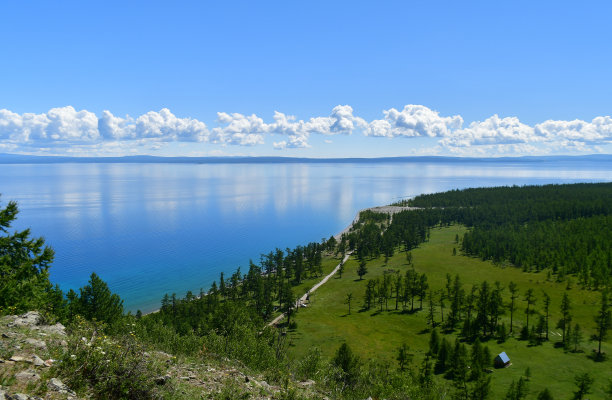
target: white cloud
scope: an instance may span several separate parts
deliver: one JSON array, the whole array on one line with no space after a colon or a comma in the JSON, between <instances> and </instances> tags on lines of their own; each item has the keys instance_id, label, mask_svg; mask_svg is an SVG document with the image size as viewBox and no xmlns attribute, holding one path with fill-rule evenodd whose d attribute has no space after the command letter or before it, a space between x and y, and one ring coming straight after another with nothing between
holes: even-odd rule
<instances>
[{"instance_id":1,"label":"white cloud","mask_svg":"<svg viewBox=\"0 0 612 400\"><path fill-rule=\"evenodd\" d=\"M406 105L401 112L394 108L383 111L384 119L371 121L367 126L364 133L369 136L398 137L396 136L413 137L425 136L430 137L441 137L448 136L452 130L461 128L463 121L462 117L457 115L450 117L441 117L438 112L421 105Z\"/></svg>"},{"instance_id":2,"label":"white cloud","mask_svg":"<svg viewBox=\"0 0 612 400\"><path fill-rule=\"evenodd\" d=\"M472 122L467 129L459 129L448 135L440 141L441 145L456 147L463 147L478 146L500 144L511 144L526 143L537 140L534 134L533 128L520 122L517 117L511 117L501 118L494 114L493 116L483 121Z\"/></svg>"},{"instance_id":3,"label":"white cloud","mask_svg":"<svg viewBox=\"0 0 612 400\"><path fill-rule=\"evenodd\" d=\"M169 109L165 108L158 112L152 111L146 113L135 119L128 116L124 118L116 117L108 111L104 111L98 122L98 129L103 138L111 140L151 139L164 142L172 141L201 142L207 141L209 137L209 132L205 124L195 119L187 118L177 118Z\"/></svg>"},{"instance_id":4,"label":"white cloud","mask_svg":"<svg viewBox=\"0 0 612 400\"><path fill-rule=\"evenodd\" d=\"M307 141L307 137L296 135L292 135L288 137L288 140L284 140L279 142L273 142L273 148L277 150L281 150L287 148L307 148L311 147Z\"/></svg>"},{"instance_id":5,"label":"white cloud","mask_svg":"<svg viewBox=\"0 0 612 400\"><path fill-rule=\"evenodd\" d=\"M267 130L267 126L262 119L258 117L254 114L250 116L246 116L238 113L229 114L224 112L218 112L218 121L227 126L214 128L212 132L213 134L212 138L214 142L227 144L250 145L254 145L263 143L263 135Z\"/></svg>"},{"instance_id":6,"label":"white cloud","mask_svg":"<svg viewBox=\"0 0 612 400\"><path fill-rule=\"evenodd\" d=\"M596 117L590 122L579 120L567 121L549 120L539 124L535 125L535 132L549 140L558 140L563 139L579 141L590 144L598 144L607 143L612 140L612 119L609 115L604 117Z\"/></svg>"},{"instance_id":7,"label":"white cloud","mask_svg":"<svg viewBox=\"0 0 612 400\"><path fill-rule=\"evenodd\" d=\"M50 145L54 143L93 143L99 139L99 133L97 129L97 117L93 113L86 111L77 111L71 106L59 108L54 108L43 114L25 113L20 115L5 109L0 110L0 138L18 144Z\"/></svg>"},{"instance_id":8,"label":"white cloud","mask_svg":"<svg viewBox=\"0 0 612 400\"><path fill-rule=\"evenodd\" d=\"M597 117L591 122L579 120L568 121L550 120L537 124L533 127L520 122L518 118L514 117L501 118L495 115L483 121L472 122L466 129L458 129L438 142L454 153L461 154L465 153L497 155L508 154L547 154L553 152L600 152L602 147L596 146L612 143L612 120L609 116L603 117Z\"/></svg>"},{"instance_id":9,"label":"white cloud","mask_svg":"<svg viewBox=\"0 0 612 400\"><path fill-rule=\"evenodd\" d=\"M127 144L133 149L160 151L170 142L188 143L199 142L227 145L250 146L263 144L269 135L276 139L272 144L273 149L310 148L309 140L312 135L350 135L358 131L369 137L404 138L420 137L437 144L441 152L465 155L540 154L564 152L598 152L612 144L612 118L608 116L596 117L590 122L579 120L568 121L550 120L531 126L521 122L517 117L501 117L494 115L482 121L476 121L463 128L463 118L459 115L445 116L423 105L406 105L400 110L391 108L382 112L382 118L368 121L357 115L350 105L338 105L326 116L315 116L303 120L291 115L276 111L268 122L256 115L219 112L216 126L211 129L203 122L196 119L176 117L169 109L148 112L137 117L113 115L110 111L104 111L98 116L87 110L78 111L70 106L55 108L40 114L30 113L18 114L5 109L0 109L0 149L4 151L41 152L55 153L70 152L110 154ZM327 138L324 143L332 143Z\"/></svg>"}]
</instances>

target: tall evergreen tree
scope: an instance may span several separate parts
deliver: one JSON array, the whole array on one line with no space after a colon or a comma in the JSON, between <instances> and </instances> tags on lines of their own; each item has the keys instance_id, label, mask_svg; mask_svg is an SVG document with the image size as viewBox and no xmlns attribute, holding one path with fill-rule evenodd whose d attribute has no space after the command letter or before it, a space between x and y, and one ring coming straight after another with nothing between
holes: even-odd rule
<instances>
[{"instance_id":1,"label":"tall evergreen tree","mask_svg":"<svg viewBox=\"0 0 612 400\"><path fill-rule=\"evenodd\" d=\"M527 303L525 311L526 317L526 329L528 332L529 328L529 315L533 313L533 309L532 306L534 306L536 301L533 291L534 290L530 288L526 291L524 299Z\"/></svg>"},{"instance_id":2,"label":"tall evergreen tree","mask_svg":"<svg viewBox=\"0 0 612 400\"><path fill-rule=\"evenodd\" d=\"M562 331L562 342L565 348L567 345L567 333L570 327L570 323L572 319L571 313L571 305L569 297L565 292L561 301L560 310L562 316L557 325Z\"/></svg>"},{"instance_id":3,"label":"tall evergreen tree","mask_svg":"<svg viewBox=\"0 0 612 400\"><path fill-rule=\"evenodd\" d=\"M543 292L544 300L543 299L544 306L544 310L545 316L544 314L545 322L545 340L549 341L549 315L551 299L549 295L545 292Z\"/></svg>"},{"instance_id":4,"label":"tall evergreen tree","mask_svg":"<svg viewBox=\"0 0 612 400\"><path fill-rule=\"evenodd\" d=\"M612 321L612 315L610 309L610 305L608 299L608 295L606 291L603 291L601 298L601 305L595 317L596 329L596 337L598 342L598 346L597 359L601 359L603 358L601 350L601 343L606 340L608 331L610 329Z\"/></svg>"},{"instance_id":5,"label":"tall evergreen tree","mask_svg":"<svg viewBox=\"0 0 612 400\"><path fill-rule=\"evenodd\" d=\"M123 315L123 302L118 295L112 293L105 282L93 272L87 285L80 289L80 295L78 301L79 314L88 319L93 319L110 324L118 320Z\"/></svg>"},{"instance_id":6,"label":"tall evergreen tree","mask_svg":"<svg viewBox=\"0 0 612 400\"><path fill-rule=\"evenodd\" d=\"M52 305L51 298L53 287L49 280L49 269L54 257L54 252L50 247L46 246L43 238L30 238L30 229L9 233L9 230L19 214L17 203L10 201L5 207L0 209L0 260L0 308L15 307L17 312L27 311L33 309L46 309Z\"/></svg>"},{"instance_id":7,"label":"tall evergreen tree","mask_svg":"<svg viewBox=\"0 0 612 400\"><path fill-rule=\"evenodd\" d=\"M513 316L515 308L515 302L518 297L518 289L517 284L511 281L508 286L510 293L510 298L511 300L509 304L510 314L510 328L509 332L512 333L513 331Z\"/></svg>"}]
</instances>

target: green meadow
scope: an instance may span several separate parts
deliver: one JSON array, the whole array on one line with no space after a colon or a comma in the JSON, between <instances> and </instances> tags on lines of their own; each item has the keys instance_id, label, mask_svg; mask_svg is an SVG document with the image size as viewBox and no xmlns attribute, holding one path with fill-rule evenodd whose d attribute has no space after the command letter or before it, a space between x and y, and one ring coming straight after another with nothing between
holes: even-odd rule
<instances>
[{"instance_id":1,"label":"green meadow","mask_svg":"<svg viewBox=\"0 0 612 400\"><path fill-rule=\"evenodd\" d=\"M594 316L600 302L600 292L585 290L570 281L557 282L554 275L548 278L546 271L533 274L511 266L494 265L490 262L461 255L455 239L456 235L462 236L466 228L458 226L431 229L430 239L412 252L414 268L418 273L426 273L431 290L444 289L446 282L446 274L459 275L466 291L486 280L491 284L498 280L505 289L503 294L506 304L510 301L508 283L512 281L518 285L520 295L516 302L517 308L514 314L514 334L502 344L493 339L485 342L493 356L504 350L511 359L511 366L492 371L491 398L503 398L511 382L525 375L526 369L530 370L528 398L535 398L540 391L547 387L556 399L569 399L575 389L574 375L588 371L595 379L591 399L605 399L604 389L612 378L612 361L596 362L588 357L598 344L589 339L595 331ZM294 319L297 323L297 329L290 332L290 352L296 359L306 355L312 347L319 347L324 355L331 356L344 341L363 359L378 358L396 364L397 348L406 343L414 357L411 368L418 368L428 348L430 330L426 322L427 302L423 302L423 310L412 313L395 309L395 298L388 302L389 311L379 311L378 304L367 311L362 308L367 280L383 276L386 269L404 272L413 266L408 265L405 252L399 251L385 263L384 256L367 262L368 272L361 281L357 274L358 262L352 259L347 262L341 279L338 274L311 295L309 307L299 310ZM524 294L529 288L534 289L537 300L535 307L540 312L543 307L543 290L551 297L550 316L550 341L531 347L527 341L517 339L520 329L525 322L525 307ZM584 335L579 352L567 352L555 345L560 339L560 330L555 328L559 319L561 298L566 291L570 296L572 308L572 326L578 322ZM331 270L339 260L325 259L325 273ZM312 281L294 290L296 295L301 295ZM348 293L353 294L350 315L346 301ZM509 310L502 318L508 328L510 321ZM605 342L602 349L610 355L612 346ZM457 333L445 333L453 343ZM537 322L537 315L531 315L529 324ZM437 306L436 321L440 323L440 308ZM453 248L457 248L457 255L453 255ZM415 310L420 303L415 299Z\"/></svg>"}]
</instances>

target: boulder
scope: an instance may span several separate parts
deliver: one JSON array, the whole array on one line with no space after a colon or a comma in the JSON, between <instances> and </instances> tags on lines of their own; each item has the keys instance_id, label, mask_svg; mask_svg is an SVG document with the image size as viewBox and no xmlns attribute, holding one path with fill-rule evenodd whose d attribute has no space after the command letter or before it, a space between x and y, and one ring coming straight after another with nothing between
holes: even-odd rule
<instances>
[{"instance_id":1,"label":"boulder","mask_svg":"<svg viewBox=\"0 0 612 400\"><path fill-rule=\"evenodd\" d=\"M45 341L40 340L31 338L26 338L24 342L38 349L46 349L47 346L46 345Z\"/></svg>"},{"instance_id":2,"label":"boulder","mask_svg":"<svg viewBox=\"0 0 612 400\"><path fill-rule=\"evenodd\" d=\"M65 328L61 323L57 323L54 325L40 327L47 333L50 334L54 334L62 336L66 336Z\"/></svg>"},{"instance_id":3,"label":"boulder","mask_svg":"<svg viewBox=\"0 0 612 400\"><path fill-rule=\"evenodd\" d=\"M68 388L68 386L63 383L60 379L55 378L51 378L47 384L47 386L50 390L65 394L69 394L74 395L75 393Z\"/></svg>"},{"instance_id":4,"label":"boulder","mask_svg":"<svg viewBox=\"0 0 612 400\"><path fill-rule=\"evenodd\" d=\"M15 373L15 378L19 381L26 382L37 381L41 379L37 372L33 370L25 370L27 371L22 371L16 374Z\"/></svg>"},{"instance_id":5,"label":"boulder","mask_svg":"<svg viewBox=\"0 0 612 400\"><path fill-rule=\"evenodd\" d=\"M36 355L35 354L32 358L32 364L35 366L45 366L45 361L41 359L41 358Z\"/></svg>"},{"instance_id":6,"label":"boulder","mask_svg":"<svg viewBox=\"0 0 612 400\"><path fill-rule=\"evenodd\" d=\"M19 362L23 362L27 361L27 358L23 356L15 355L14 355L8 359L10 360L8 361Z\"/></svg>"},{"instance_id":7,"label":"boulder","mask_svg":"<svg viewBox=\"0 0 612 400\"><path fill-rule=\"evenodd\" d=\"M9 327L27 327L32 328L39 324L42 320L40 313L36 311L31 311L16 317L13 321L8 324Z\"/></svg>"}]
</instances>

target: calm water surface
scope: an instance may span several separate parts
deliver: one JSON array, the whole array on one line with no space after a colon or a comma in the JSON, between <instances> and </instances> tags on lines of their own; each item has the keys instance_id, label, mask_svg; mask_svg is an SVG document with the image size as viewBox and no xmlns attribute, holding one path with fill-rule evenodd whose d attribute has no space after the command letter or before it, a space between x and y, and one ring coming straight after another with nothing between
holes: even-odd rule
<instances>
[{"instance_id":1,"label":"calm water surface","mask_svg":"<svg viewBox=\"0 0 612 400\"><path fill-rule=\"evenodd\" d=\"M602 181L612 181L612 163L575 161L553 162L443 162L327 164L54 164L0 165L0 189L2 205L11 200L18 201L21 212L15 228L31 227L34 235L44 237L57 253L51 271L51 279L65 289L83 287L92 271L98 273L124 299L126 309L148 311L157 308L164 293L184 295L187 290L198 291L209 286L222 272L233 272L237 266L247 267L249 259L258 260L261 253L321 240L340 231L349 224L359 209L388 203L419 194L466 187Z\"/></svg>"}]
</instances>

